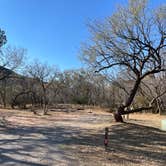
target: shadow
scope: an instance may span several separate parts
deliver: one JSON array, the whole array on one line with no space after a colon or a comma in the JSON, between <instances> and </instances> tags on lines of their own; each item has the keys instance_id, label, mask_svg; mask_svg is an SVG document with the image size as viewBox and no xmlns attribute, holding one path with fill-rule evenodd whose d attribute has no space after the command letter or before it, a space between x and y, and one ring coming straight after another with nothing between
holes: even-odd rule
<instances>
[{"instance_id":1,"label":"shadow","mask_svg":"<svg viewBox=\"0 0 166 166\"><path fill-rule=\"evenodd\" d=\"M118 124L118 123L110 127L109 131L109 145L105 151L103 142L104 140L104 129L97 130L77 127L69 126L62 126L58 125L55 127L49 127L45 126L41 127L33 126L35 127L19 126L0 126L0 165L10 164L17 165L31 165L38 166L62 164L67 165L72 163L74 165L80 165L79 161L81 161L89 164L95 161L96 165L107 164L121 164L127 165L136 164L143 165L143 163L148 161L149 163L154 162L164 166L166 162L166 133L159 130L151 127L147 127L135 124L128 123ZM82 121L86 124L88 121ZM97 164L98 160L100 164Z\"/></svg>"},{"instance_id":2,"label":"shadow","mask_svg":"<svg viewBox=\"0 0 166 166\"><path fill-rule=\"evenodd\" d=\"M5 164L3 163L10 165L16 165L20 164L22 166L46 166L48 165L39 164L28 161L23 161L14 159L10 157L0 154L0 164Z\"/></svg>"},{"instance_id":3,"label":"shadow","mask_svg":"<svg viewBox=\"0 0 166 166\"><path fill-rule=\"evenodd\" d=\"M122 158L117 156L119 163L124 163L124 161L130 161L130 163L141 163L145 161L154 161L159 164L157 165L162 165L164 166L166 162L166 132L160 130L152 127L149 127L131 123L122 123L124 124L119 124L115 125L110 128L109 137L109 146L106 151L113 152L116 154L124 154L122 155L126 158Z\"/></svg>"},{"instance_id":4,"label":"shadow","mask_svg":"<svg viewBox=\"0 0 166 166\"><path fill-rule=\"evenodd\" d=\"M0 127L0 135L3 136L5 135L5 138L1 139L0 137L0 165L6 164L21 165L35 165L33 166L42 165L50 165L60 163L67 161L70 163L78 162L73 158L72 149L71 147L71 151L66 151L69 145L73 146L78 145L87 145L96 146L92 137L88 135L89 136L84 136L84 134L88 134L92 132L92 130L80 130L79 128L65 127L27 127L23 126L11 127L13 126L8 127L2 126L4 128ZM46 164L39 164L42 160L46 162ZM38 161L32 162L35 158L38 158ZM56 156L60 155L60 158L57 158ZM98 138L94 135L95 139ZM56 148L59 146L61 148ZM62 147L59 145L63 145Z\"/></svg>"}]
</instances>

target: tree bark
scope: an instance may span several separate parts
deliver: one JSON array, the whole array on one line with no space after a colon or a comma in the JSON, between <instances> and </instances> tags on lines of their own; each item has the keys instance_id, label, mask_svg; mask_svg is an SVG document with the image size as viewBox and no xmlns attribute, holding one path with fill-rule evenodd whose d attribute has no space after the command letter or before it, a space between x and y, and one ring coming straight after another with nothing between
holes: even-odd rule
<instances>
[{"instance_id":1,"label":"tree bark","mask_svg":"<svg viewBox=\"0 0 166 166\"><path fill-rule=\"evenodd\" d=\"M132 110L124 111L121 112L121 115L124 115L137 112L140 112L144 110L148 110L154 108L151 106L147 107L145 107L137 108Z\"/></svg>"},{"instance_id":2,"label":"tree bark","mask_svg":"<svg viewBox=\"0 0 166 166\"><path fill-rule=\"evenodd\" d=\"M124 111L123 109L125 108L119 107L119 108L117 112L115 113L114 114L114 118L116 122L124 122L122 116L123 115L130 114L131 113L140 112L144 110L148 110L154 108L151 106L147 107L143 107L132 110Z\"/></svg>"},{"instance_id":3,"label":"tree bark","mask_svg":"<svg viewBox=\"0 0 166 166\"><path fill-rule=\"evenodd\" d=\"M123 122L123 119L121 115L132 113L133 112L127 111L125 111L125 108L129 107L133 101L134 98L136 94L138 89L141 82L141 78L139 77L138 76L133 87L129 94L129 96L126 101L124 105L122 105L118 108L117 112L114 113L114 118L116 122Z\"/></svg>"},{"instance_id":4,"label":"tree bark","mask_svg":"<svg viewBox=\"0 0 166 166\"><path fill-rule=\"evenodd\" d=\"M117 111L115 114L114 112L114 118L116 122L124 122L122 117L121 114L120 115Z\"/></svg>"},{"instance_id":5,"label":"tree bark","mask_svg":"<svg viewBox=\"0 0 166 166\"><path fill-rule=\"evenodd\" d=\"M141 82L141 78L139 77L138 76L137 80L136 80L134 85L132 89L129 94L129 96L126 101L124 107L125 109L125 107L129 107L133 101L134 98L136 94L138 89Z\"/></svg>"}]
</instances>

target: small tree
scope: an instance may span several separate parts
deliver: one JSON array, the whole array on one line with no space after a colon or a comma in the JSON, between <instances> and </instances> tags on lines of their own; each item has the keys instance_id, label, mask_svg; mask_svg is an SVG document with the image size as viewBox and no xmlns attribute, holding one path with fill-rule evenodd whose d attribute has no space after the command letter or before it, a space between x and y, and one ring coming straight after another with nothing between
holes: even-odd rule
<instances>
[{"instance_id":1,"label":"small tree","mask_svg":"<svg viewBox=\"0 0 166 166\"><path fill-rule=\"evenodd\" d=\"M83 48L83 53L82 59L89 64L94 68L96 72L104 71L106 70L111 71L113 67L116 71L127 70L133 73L134 79L134 84L126 99L119 107L114 115L116 121L123 121L122 116L120 115L141 111L145 109L151 109L151 104L149 107L145 107L134 109L135 110L128 109L132 103L139 87L143 79L151 74L155 74L161 72L165 72L166 70L165 64L166 50L166 6L162 6L156 10L152 10L148 9L147 5L146 0L129 0L129 3L127 7L120 7L117 12L110 17L108 17L104 23L94 23L89 25L91 32L93 36L91 44L86 44Z\"/></svg>"},{"instance_id":2,"label":"small tree","mask_svg":"<svg viewBox=\"0 0 166 166\"><path fill-rule=\"evenodd\" d=\"M35 61L35 62L27 66L27 70L28 76L34 79L34 83L38 83L36 84L39 85L40 89L37 90L40 90L41 88L41 103L43 107L43 113L44 115L47 114L48 109L47 108L48 102L49 104L48 93L48 89L53 83L57 76L58 72L56 68L48 66L47 64L43 64L37 61Z\"/></svg>"}]
</instances>

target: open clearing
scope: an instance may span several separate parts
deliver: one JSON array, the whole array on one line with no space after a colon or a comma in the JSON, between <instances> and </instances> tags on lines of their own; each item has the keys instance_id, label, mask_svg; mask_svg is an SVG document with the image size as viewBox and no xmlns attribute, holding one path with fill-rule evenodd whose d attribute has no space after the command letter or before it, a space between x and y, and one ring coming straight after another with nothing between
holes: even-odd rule
<instances>
[{"instance_id":1,"label":"open clearing","mask_svg":"<svg viewBox=\"0 0 166 166\"><path fill-rule=\"evenodd\" d=\"M135 114L130 116L130 120L123 124L113 122L113 117L109 113L98 111L93 111L93 113L89 113L89 110L65 111L63 112L59 110L50 112L50 115L44 116L34 115L30 112L11 110L5 110L1 109L0 112L1 117L0 130L0 165L33 166L67 166L83 166L106 166L123 165L130 166L134 165L138 166L142 165L153 166L166 166L166 132L161 131L158 129L160 126L160 120L166 118L166 117L162 116L147 114ZM106 151L103 145L104 133L104 128L108 126L110 131L109 136L109 146Z\"/></svg>"}]
</instances>

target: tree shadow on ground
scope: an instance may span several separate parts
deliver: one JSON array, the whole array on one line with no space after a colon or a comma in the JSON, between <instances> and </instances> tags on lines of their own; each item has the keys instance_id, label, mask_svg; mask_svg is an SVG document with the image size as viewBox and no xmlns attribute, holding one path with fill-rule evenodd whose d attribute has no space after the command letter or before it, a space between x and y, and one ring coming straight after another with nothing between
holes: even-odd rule
<instances>
[{"instance_id":1,"label":"tree shadow on ground","mask_svg":"<svg viewBox=\"0 0 166 166\"><path fill-rule=\"evenodd\" d=\"M152 161L164 166L166 162L166 133L156 129L139 125L127 123L122 124L117 124L110 127L109 138L109 145L106 152L104 149L103 143L104 135L104 129L96 131L92 129L87 129L78 127L66 126L47 127L43 127L11 126L7 127L3 126L0 127L0 165L42 165L49 165L59 163L65 163L65 161L74 165L79 165L78 160L82 160L84 162L93 162L99 160L100 164L105 162L111 164L142 164L145 160Z\"/></svg>"},{"instance_id":2,"label":"tree shadow on ground","mask_svg":"<svg viewBox=\"0 0 166 166\"><path fill-rule=\"evenodd\" d=\"M160 130L155 128L129 123L123 123L125 124L121 124L113 125L110 129L109 144L108 151L118 155L118 153L120 157L120 154L126 158L118 159L119 163L123 163L125 159L126 161L129 160L131 164L132 163L139 163L141 160L154 161L160 165L165 165L166 161L166 132Z\"/></svg>"}]
</instances>

